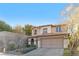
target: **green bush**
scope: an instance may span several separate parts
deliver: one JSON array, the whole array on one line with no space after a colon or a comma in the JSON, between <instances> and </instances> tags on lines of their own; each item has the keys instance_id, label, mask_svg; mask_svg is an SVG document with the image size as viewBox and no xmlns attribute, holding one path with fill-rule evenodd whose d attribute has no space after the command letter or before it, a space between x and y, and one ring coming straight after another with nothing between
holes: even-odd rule
<instances>
[{"instance_id":1,"label":"green bush","mask_svg":"<svg viewBox=\"0 0 79 59\"><path fill-rule=\"evenodd\" d=\"M33 50L37 48L35 47L31 47L23 49L22 48L21 53L23 53L24 54Z\"/></svg>"},{"instance_id":2,"label":"green bush","mask_svg":"<svg viewBox=\"0 0 79 59\"><path fill-rule=\"evenodd\" d=\"M20 52L24 54L33 50L37 48L36 45L26 45L28 46L22 49L21 50Z\"/></svg>"},{"instance_id":3,"label":"green bush","mask_svg":"<svg viewBox=\"0 0 79 59\"><path fill-rule=\"evenodd\" d=\"M32 45L27 45L27 47L30 47Z\"/></svg>"},{"instance_id":4,"label":"green bush","mask_svg":"<svg viewBox=\"0 0 79 59\"><path fill-rule=\"evenodd\" d=\"M36 47L36 45L27 45L28 49L30 47Z\"/></svg>"},{"instance_id":5,"label":"green bush","mask_svg":"<svg viewBox=\"0 0 79 59\"><path fill-rule=\"evenodd\" d=\"M64 56L70 56L71 54L70 55L70 50L67 48L65 48L64 51Z\"/></svg>"},{"instance_id":6,"label":"green bush","mask_svg":"<svg viewBox=\"0 0 79 59\"><path fill-rule=\"evenodd\" d=\"M8 46L7 50L10 51L15 50L16 49L15 44L8 44Z\"/></svg>"}]
</instances>

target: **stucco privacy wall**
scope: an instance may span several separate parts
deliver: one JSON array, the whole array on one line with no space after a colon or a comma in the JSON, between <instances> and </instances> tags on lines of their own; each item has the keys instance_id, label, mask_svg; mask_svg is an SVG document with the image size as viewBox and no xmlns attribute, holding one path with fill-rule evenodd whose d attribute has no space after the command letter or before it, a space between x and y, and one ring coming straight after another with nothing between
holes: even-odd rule
<instances>
[{"instance_id":1,"label":"stucco privacy wall","mask_svg":"<svg viewBox=\"0 0 79 59\"><path fill-rule=\"evenodd\" d=\"M19 45L22 46L24 42L25 39L26 41L27 37L27 36L23 34L20 34L8 32L2 31L4 32L0 32L0 48L7 48L7 45L13 43L17 46Z\"/></svg>"},{"instance_id":2,"label":"stucco privacy wall","mask_svg":"<svg viewBox=\"0 0 79 59\"><path fill-rule=\"evenodd\" d=\"M68 48L69 41L67 40L69 39L64 39L64 48Z\"/></svg>"}]
</instances>

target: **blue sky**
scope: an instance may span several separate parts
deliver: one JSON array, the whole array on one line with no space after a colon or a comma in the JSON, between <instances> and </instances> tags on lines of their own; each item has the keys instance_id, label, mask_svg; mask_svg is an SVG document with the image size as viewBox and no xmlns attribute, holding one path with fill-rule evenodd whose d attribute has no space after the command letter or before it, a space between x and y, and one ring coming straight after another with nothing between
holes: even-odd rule
<instances>
[{"instance_id":1,"label":"blue sky","mask_svg":"<svg viewBox=\"0 0 79 59\"><path fill-rule=\"evenodd\" d=\"M38 4L30 3L32 4L26 3L24 4L0 4L0 19L5 21L6 22L11 25L14 26L18 24L24 25L25 24L39 25L52 24L56 24L60 23L60 20L59 19L61 18L60 13L67 4L57 3L58 4L54 3L49 4L47 3L48 4L42 3L44 4L40 3L39 4L37 3Z\"/></svg>"}]
</instances>

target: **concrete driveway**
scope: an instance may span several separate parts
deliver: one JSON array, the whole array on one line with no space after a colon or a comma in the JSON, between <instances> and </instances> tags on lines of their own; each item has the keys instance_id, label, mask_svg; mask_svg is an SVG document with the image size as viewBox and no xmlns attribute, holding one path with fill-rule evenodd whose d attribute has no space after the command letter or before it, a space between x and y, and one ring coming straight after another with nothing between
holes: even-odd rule
<instances>
[{"instance_id":1,"label":"concrete driveway","mask_svg":"<svg viewBox=\"0 0 79 59\"><path fill-rule=\"evenodd\" d=\"M27 53L28 54L24 54L24 56L63 56L64 49L59 49L47 48L39 48L37 49L32 51Z\"/></svg>"}]
</instances>

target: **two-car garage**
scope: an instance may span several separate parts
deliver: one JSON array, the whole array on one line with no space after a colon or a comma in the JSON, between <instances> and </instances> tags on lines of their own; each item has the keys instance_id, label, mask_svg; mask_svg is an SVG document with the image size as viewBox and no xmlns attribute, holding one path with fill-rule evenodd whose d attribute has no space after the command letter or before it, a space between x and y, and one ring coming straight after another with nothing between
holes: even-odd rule
<instances>
[{"instance_id":1,"label":"two-car garage","mask_svg":"<svg viewBox=\"0 0 79 59\"><path fill-rule=\"evenodd\" d=\"M67 40L68 33L55 33L57 34L45 35L38 37L39 39L40 37L40 47L43 48L50 48L59 49L64 48L64 41ZM65 44L66 44L66 43L65 42Z\"/></svg>"},{"instance_id":2,"label":"two-car garage","mask_svg":"<svg viewBox=\"0 0 79 59\"><path fill-rule=\"evenodd\" d=\"M52 39L48 38L50 39L41 39L41 47L44 48L63 48L63 39Z\"/></svg>"},{"instance_id":3,"label":"two-car garage","mask_svg":"<svg viewBox=\"0 0 79 59\"><path fill-rule=\"evenodd\" d=\"M38 43L36 44L38 48L26 54L28 56L59 56L63 55L64 47L64 40L67 39L68 32L67 34L65 33L59 33L61 34L56 34L46 35L42 35L29 37L31 40L31 38L35 38L37 40L34 40Z\"/></svg>"},{"instance_id":4,"label":"two-car garage","mask_svg":"<svg viewBox=\"0 0 79 59\"><path fill-rule=\"evenodd\" d=\"M67 39L68 33L54 33L52 34L48 35L50 34L46 35L40 35L28 37L30 39L34 39L34 43L36 40L36 44L38 48L52 48L56 49L57 47L57 49L62 48L64 48L64 40Z\"/></svg>"}]
</instances>

